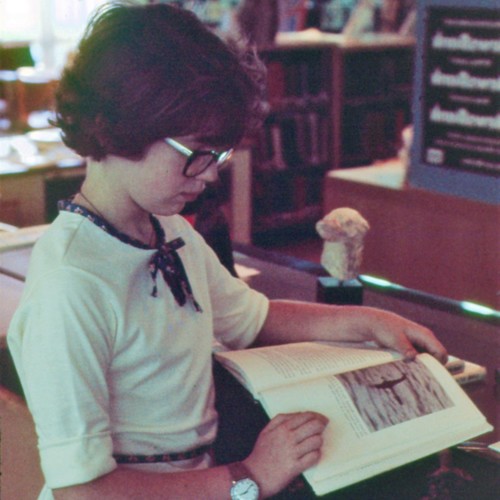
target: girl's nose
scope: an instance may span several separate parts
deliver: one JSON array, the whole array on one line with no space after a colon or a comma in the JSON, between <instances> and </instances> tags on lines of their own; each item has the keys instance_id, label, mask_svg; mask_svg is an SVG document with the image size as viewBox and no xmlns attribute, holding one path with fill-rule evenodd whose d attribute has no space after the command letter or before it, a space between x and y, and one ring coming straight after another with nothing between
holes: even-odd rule
<instances>
[{"instance_id":1,"label":"girl's nose","mask_svg":"<svg viewBox=\"0 0 500 500\"><path fill-rule=\"evenodd\" d=\"M216 182L218 179L218 167L216 163L211 164L206 170L197 176L196 177L197 179L202 180L205 182L210 183Z\"/></svg>"}]
</instances>

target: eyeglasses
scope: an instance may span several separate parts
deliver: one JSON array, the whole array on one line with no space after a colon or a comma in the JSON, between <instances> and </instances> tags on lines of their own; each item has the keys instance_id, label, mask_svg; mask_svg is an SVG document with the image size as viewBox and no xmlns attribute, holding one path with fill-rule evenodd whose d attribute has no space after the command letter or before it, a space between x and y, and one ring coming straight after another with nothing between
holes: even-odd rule
<instances>
[{"instance_id":1,"label":"eyeglasses","mask_svg":"<svg viewBox=\"0 0 500 500\"><path fill-rule=\"evenodd\" d=\"M220 168L229 160L233 153L233 148L219 153L212 150L192 150L173 139L169 138L165 138L164 141L178 152L187 157L187 160L183 169L183 175L187 177L195 177L203 173L213 164Z\"/></svg>"}]
</instances>

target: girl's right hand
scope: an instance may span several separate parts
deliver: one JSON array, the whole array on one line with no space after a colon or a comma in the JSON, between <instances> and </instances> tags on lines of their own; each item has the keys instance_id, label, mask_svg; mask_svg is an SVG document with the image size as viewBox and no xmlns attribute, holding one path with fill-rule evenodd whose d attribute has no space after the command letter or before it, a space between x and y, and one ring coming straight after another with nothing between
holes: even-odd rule
<instances>
[{"instance_id":1,"label":"girl's right hand","mask_svg":"<svg viewBox=\"0 0 500 500\"><path fill-rule=\"evenodd\" d=\"M328 422L327 418L320 414L313 412L301 412L288 414L280 414L273 418L260 434L252 452L244 461L259 486L263 498L276 494L284 488L297 476L305 470L316 464L320 459L323 440L322 434Z\"/></svg>"}]
</instances>

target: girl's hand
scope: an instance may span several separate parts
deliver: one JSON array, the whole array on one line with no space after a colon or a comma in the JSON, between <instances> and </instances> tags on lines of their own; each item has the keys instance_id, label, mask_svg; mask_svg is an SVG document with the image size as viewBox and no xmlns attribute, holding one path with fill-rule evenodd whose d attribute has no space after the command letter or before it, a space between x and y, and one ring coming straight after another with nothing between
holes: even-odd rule
<instances>
[{"instance_id":1,"label":"girl's hand","mask_svg":"<svg viewBox=\"0 0 500 500\"><path fill-rule=\"evenodd\" d=\"M444 364L447 360L447 352L444 346L439 342L430 329L391 312L375 309L367 308L367 315L365 318L367 321L366 329L368 337L367 340L373 340L382 346L398 351L408 359L413 359L420 352L427 352L431 354Z\"/></svg>"},{"instance_id":2,"label":"girl's hand","mask_svg":"<svg viewBox=\"0 0 500 500\"><path fill-rule=\"evenodd\" d=\"M299 412L301 413L284 414L276 415L261 432L252 452L244 462L252 473L261 490L261 494L264 498L279 492L297 476L304 471L317 463L321 455L321 448L323 441L322 434L328 422L327 418L315 412Z\"/></svg>"}]
</instances>

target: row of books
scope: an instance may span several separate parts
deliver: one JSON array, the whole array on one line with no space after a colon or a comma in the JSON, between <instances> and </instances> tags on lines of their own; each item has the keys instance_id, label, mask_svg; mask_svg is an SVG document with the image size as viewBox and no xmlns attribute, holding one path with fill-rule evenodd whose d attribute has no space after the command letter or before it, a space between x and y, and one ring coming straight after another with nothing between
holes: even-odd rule
<instances>
[{"instance_id":1,"label":"row of books","mask_svg":"<svg viewBox=\"0 0 500 500\"><path fill-rule=\"evenodd\" d=\"M311 110L272 113L258 133L254 154L256 171L276 172L307 169L322 169L331 168L331 143L333 134L327 112ZM394 104L390 106L381 104L346 108L343 117L341 144L342 165L360 165L364 163L395 156L400 147L401 132L410 120L410 109L406 102L399 105Z\"/></svg>"},{"instance_id":2,"label":"row of books","mask_svg":"<svg viewBox=\"0 0 500 500\"><path fill-rule=\"evenodd\" d=\"M256 151L258 168L261 170L282 171L292 168L307 168L327 165L329 160L330 128L329 118L326 114L314 111L294 112L285 114L275 115L269 118L259 133L258 147Z\"/></svg>"},{"instance_id":3,"label":"row of books","mask_svg":"<svg viewBox=\"0 0 500 500\"><path fill-rule=\"evenodd\" d=\"M331 76L329 72L329 63L325 58L325 52L319 51L310 51L304 55L296 51L292 57L283 56L278 60L271 59L266 62L267 70L267 98L272 107L284 102L293 102L301 99L314 102L327 100L330 92L329 83ZM345 86L345 94L347 98L385 95L390 94L396 89L411 89L413 74L413 54L402 48L401 54L367 53L355 53L347 55L343 67L344 74L343 80L350 83Z\"/></svg>"},{"instance_id":4,"label":"row of books","mask_svg":"<svg viewBox=\"0 0 500 500\"><path fill-rule=\"evenodd\" d=\"M331 166L331 147L333 132L327 109L312 106L308 108L275 112L271 113L258 135L255 163L259 170L281 171L296 168L324 167ZM345 108L342 118L342 134L340 146L343 166L357 165L396 155L400 146L399 142L402 130L411 121L410 104L405 100L398 102L361 103L357 105L350 105Z\"/></svg>"},{"instance_id":5,"label":"row of books","mask_svg":"<svg viewBox=\"0 0 500 500\"><path fill-rule=\"evenodd\" d=\"M304 58L298 53L294 53L293 57L284 57L278 61L276 60L271 60L267 62L267 97L271 106L278 105L284 101L287 102L302 99L315 101L328 99L327 79L321 77L325 70L325 64L321 57L322 53L320 51L308 53Z\"/></svg>"}]
</instances>

